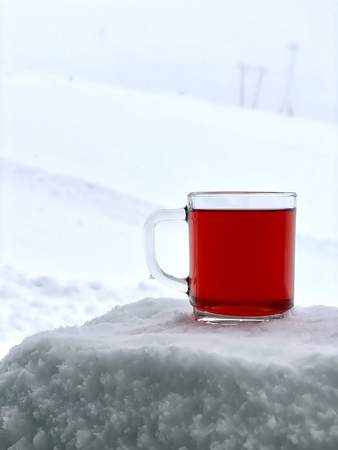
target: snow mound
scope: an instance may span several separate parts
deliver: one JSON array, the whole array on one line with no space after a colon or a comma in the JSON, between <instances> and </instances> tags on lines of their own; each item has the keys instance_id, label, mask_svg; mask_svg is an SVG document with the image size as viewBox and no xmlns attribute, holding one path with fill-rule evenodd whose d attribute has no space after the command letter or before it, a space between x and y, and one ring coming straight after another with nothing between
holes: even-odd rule
<instances>
[{"instance_id":1,"label":"snow mound","mask_svg":"<svg viewBox=\"0 0 338 450\"><path fill-rule=\"evenodd\" d=\"M190 306L182 300L161 298L144 300L114 309L109 313L82 326L41 333L26 340L12 351L0 364L0 448L31 449L173 449L227 450L236 449L307 449L311 448L332 449L338 446L337 412L338 408L338 334L336 328L338 309L327 307L296 308L286 319L259 324L250 324L231 327L202 325L192 320Z\"/></svg>"}]
</instances>

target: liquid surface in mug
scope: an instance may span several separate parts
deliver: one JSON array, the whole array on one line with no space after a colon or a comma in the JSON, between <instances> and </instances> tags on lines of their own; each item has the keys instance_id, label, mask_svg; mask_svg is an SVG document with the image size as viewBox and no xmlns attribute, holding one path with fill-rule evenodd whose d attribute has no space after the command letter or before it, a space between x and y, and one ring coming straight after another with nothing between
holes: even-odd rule
<instances>
[{"instance_id":1,"label":"liquid surface in mug","mask_svg":"<svg viewBox=\"0 0 338 450\"><path fill-rule=\"evenodd\" d=\"M295 209L285 209L281 210L197 210L189 211L188 216L190 239L190 262L189 293L191 302L198 310L215 314L235 316L263 316L284 313L293 306L294 262Z\"/></svg>"}]
</instances>

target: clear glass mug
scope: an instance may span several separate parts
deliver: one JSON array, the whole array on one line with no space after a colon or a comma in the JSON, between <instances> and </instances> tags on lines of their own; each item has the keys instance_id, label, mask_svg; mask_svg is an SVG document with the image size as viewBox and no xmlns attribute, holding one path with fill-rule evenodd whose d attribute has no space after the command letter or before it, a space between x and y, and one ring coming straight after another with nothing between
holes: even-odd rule
<instances>
[{"instance_id":1,"label":"clear glass mug","mask_svg":"<svg viewBox=\"0 0 338 450\"><path fill-rule=\"evenodd\" d=\"M188 195L187 207L178 209L159 210L149 217L145 224L145 244L147 264L151 275L166 285L188 294L196 320L210 322L257 321L282 317L293 305L296 202L296 194L292 192L193 192ZM155 229L157 224L164 221L187 221L189 227L190 273L187 278L178 278L163 271L157 261L155 251Z\"/></svg>"}]
</instances>

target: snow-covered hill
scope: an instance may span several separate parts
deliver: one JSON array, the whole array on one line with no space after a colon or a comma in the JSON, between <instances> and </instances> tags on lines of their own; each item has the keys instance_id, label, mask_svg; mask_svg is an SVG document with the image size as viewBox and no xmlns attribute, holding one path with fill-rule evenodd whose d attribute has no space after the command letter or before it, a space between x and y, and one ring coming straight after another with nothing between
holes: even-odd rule
<instances>
[{"instance_id":1,"label":"snow-covered hill","mask_svg":"<svg viewBox=\"0 0 338 450\"><path fill-rule=\"evenodd\" d=\"M289 46L298 46L293 81L290 92L290 105L297 116L336 121L338 108L337 73L337 50L336 27L338 12L336 0L288 0L273 2L266 0L187 0L183 1L129 0L60 0L56 1L36 0L4 0L1 4L1 39L2 69L10 73L37 71L59 74L68 78L91 80L144 91L180 93L206 99L227 106L239 105L240 77L239 63L247 64L245 81L245 105L251 108L261 68L266 69L258 107L276 112L280 110L287 91L291 51Z\"/></svg>"},{"instance_id":2,"label":"snow-covered hill","mask_svg":"<svg viewBox=\"0 0 338 450\"><path fill-rule=\"evenodd\" d=\"M96 83L73 81L54 76L21 74L23 75L3 79L3 100L4 120L2 156L52 172L73 176L148 200L152 203L183 206L188 192L199 190L295 190L300 195L298 231L307 236L338 239L338 213L332 206L338 202L338 183L336 174L338 165L338 131L335 125L286 118L268 113L246 111L234 108L230 109L189 98L172 95L157 95L122 89Z\"/></svg>"}]
</instances>

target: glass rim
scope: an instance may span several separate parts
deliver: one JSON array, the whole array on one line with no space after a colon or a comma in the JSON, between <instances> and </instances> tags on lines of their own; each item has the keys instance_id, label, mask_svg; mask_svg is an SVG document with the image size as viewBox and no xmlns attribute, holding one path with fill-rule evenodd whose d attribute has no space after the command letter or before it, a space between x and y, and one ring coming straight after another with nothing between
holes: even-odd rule
<instances>
[{"instance_id":1,"label":"glass rim","mask_svg":"<svg viewBox=\"0 0 338 450\"><path fill-rule=\"evenodd\" d=\"M189 210L233 210L257 210L296 209L297 193L293 192L263 191L202 191L200 192L192 192L187 196Z\"/></svg>"},{"instance_id":2,"label":"glass rim","mask_svg":"<svg viewBox=\"0 0 338 450\"><path fill-rule=\"evenodd\" d=\"M252 197L256 196L260 197L264 196L271 197L297 197L297 193L292 191L288 192L280 191L193 191L188 194L188 198L192 197L217 196L221 195L226 196L226 195L233 196L252 196Z\"/></svg>"}]
</instances>

